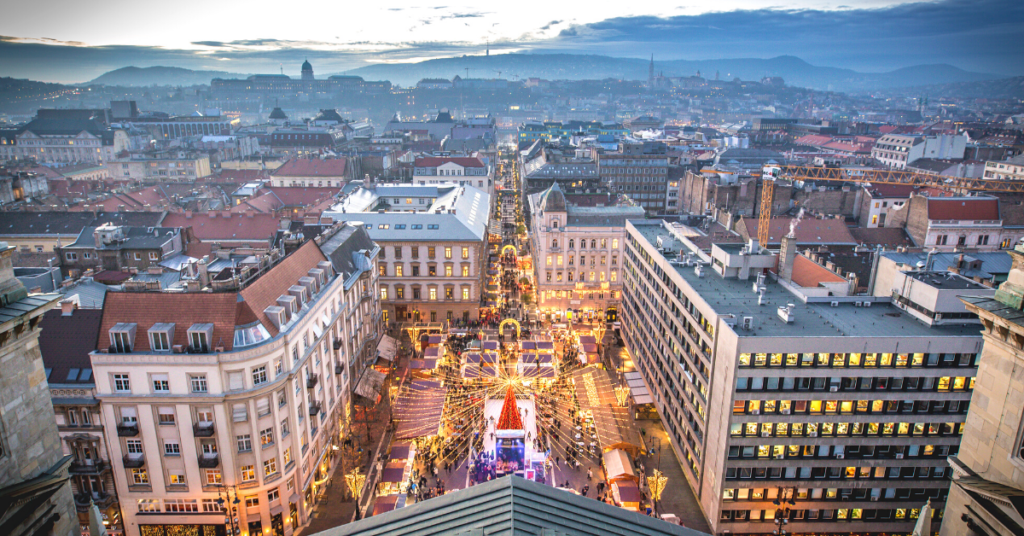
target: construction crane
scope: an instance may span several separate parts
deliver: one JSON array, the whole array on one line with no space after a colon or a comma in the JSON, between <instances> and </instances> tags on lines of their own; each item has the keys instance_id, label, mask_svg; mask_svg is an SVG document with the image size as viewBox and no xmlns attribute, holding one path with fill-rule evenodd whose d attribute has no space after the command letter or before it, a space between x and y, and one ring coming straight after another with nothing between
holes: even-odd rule
<instances>
[{"instance_id":1,"label":"construction crane","mask_svg":"<svg viewBox=\"0 0 1024 536\"><path fill-rule=\"evenodd\" d=\"M492 72L494 72L498 74L498 79L500 79L503 71L499 70L496 70Z\"/></svg>"},{"instance_id":2,"label":"construction crane","mask_svg":"<svg viewBox=\"0 0 1024 536\"><path fill-rule=\"evenodd\" d=\"M935 187L960 193L971 192L1008 193L1024 193L1024 181L974 179L976 178L964 178L907 171L876 169L852 169L812 166L774 165L763 168L767 170L773 168L777 169L776 178L797 181L826 181L905 185L923 187Z\"/></svg>"},{"instance_id":3,"label":"construction crane","mask_svg":"<svg viewBox=\"0 0 1024 536\"><path fill-rule=\"evenodd\" d=\"M759 208L758 221L758 243L761 248L766 248L768 243L770 222L772 210L772 202L775 182L779 176L780 168L777 166L767 166L763 169L762 176L762 185L761 200Z\"/></svg>"}]
</instances>

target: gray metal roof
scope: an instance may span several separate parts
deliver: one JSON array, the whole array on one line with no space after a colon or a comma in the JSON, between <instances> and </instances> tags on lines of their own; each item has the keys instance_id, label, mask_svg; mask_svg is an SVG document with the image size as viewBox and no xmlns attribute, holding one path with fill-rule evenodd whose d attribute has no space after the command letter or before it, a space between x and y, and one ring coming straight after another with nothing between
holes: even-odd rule
<instances>
[{"instance_id":1,"label":"gray metal roof","mask_svg":"<svg viewBox=\"0 0 1024 536\"><path fill-rule=\"evenodd\" d=\"M489 536L595 536L616 535L657 536L662 535L699 536L703 533L565 491L510 475L425 501L321 532L318 536L366 536L377 535L400 536L404 535Z\"/></svg>"},{"instance_id":2,"label":"gray metal roof","mask_svg":"<svg viewBox=\"0 0 1024 536\"><path fill-rule=\"evenodd\" d=\"M476 241L485 240L490 206L489 194L471 186L460 186L460 193L453 203L449 203L455 212L448 211L441 213L430 212L408 213L386 212L353 213L330 211L324 212L323 217L331 217L335 221L362 222L373 241L437 241L441 240L464 241Z\"/></svg>"},{"instance_id":3,"label":"gray metal roof","mask_svg":"<svg viewBox=\"0 0 1024 536\"><path fill-rule=\"evenodd\" d=\"M965 267L960 273L966 277L979 277L986 279L996 276L1004 276L1009 273L1012 263L1011 255L1005 251L997 251L993 252L979 252L963 253L965 257L965 263L969 264L973 261L981 261L980 269ZM912 266L916 266L917 262L926 262L928 257L927 251L906 252L886 251L880 255L895 262ZM943 270L957 265L958 258L962 253L947 253L938 252L932 255L931 270Z\"/></svg>"},{"instance_id":4,"label":"gray metal roof","mask_svg":"<svg viewBox=\"0 0 1024 536\"><path fill-rule=\"evenodd\" d=\"M10 321L30 313L39 308L47 307L61 297L57 294L36 294L31 295L9 304L5 307L0 308L0 324Z\"/></svg>"}]
</instances>

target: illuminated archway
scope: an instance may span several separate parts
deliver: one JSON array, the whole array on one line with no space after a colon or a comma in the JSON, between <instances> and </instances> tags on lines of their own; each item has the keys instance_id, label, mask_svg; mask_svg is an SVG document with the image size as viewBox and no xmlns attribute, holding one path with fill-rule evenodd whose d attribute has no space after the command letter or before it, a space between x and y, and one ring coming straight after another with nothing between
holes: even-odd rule
<instances>
[{"instance_id":1,"label":"illuminated archway","mask_svg":"<svg viewBox=\"0 0 1024 536\"><path fill-rule=\"evenodd\" d=\"M521 328L519 322L512 318L508 318L504 320L499 324L499 334L503 336L504 334L504 326L508 323L514 324L516 330L516 334L517 338L521 338Z\"/></svg>"},{"instance_id":2,"label":"illuminated archway","mask_svg":"<svg viewBox=\"0 0 1024 536\"><path fill-rule=\"evenodd\" d=\"M515 246L510 244L506 245L502 248L501 253L503 256L506 252L506 251L510 249L518 256L518 252Z\"/></svg>"}]
</instances>

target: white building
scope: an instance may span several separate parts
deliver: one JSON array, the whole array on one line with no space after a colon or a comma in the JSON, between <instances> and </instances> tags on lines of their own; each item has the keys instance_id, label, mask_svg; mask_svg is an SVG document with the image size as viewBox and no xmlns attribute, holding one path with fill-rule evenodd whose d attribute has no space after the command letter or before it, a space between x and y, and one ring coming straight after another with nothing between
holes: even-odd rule
<instances>
[{"instance_id":1,"label":"white building","mask_svg":"<svg viewBox=\"0 0 1024 536\"><path fill-rule=\"evenodd\" d=\"M1024 155L1019 155L1004 161L989 161L985 162L984 178L988 180L1010 180L1019 181L1024 180Z\"/></svg>"},{"instance_id":2,"label":"white building","mask_svg":"<svg viewBox=\"0 0 1024 536\"><path fill-rule=\"evenodd\" d=\"M477 157L425 157L414 160L413 184L422 185L433 185L452 182L462 185L468 185L491 194L493 189L493 170L481 159Z\"/></svg>"},{"instance_id":3,"label":"white building","mask_svg":"<svg viewBox=\"0 0 1024 536\"><path fill-rule=\"evenodd\" d=\"M112 159L119 153L131 149L129 135L123 130L109 128L104 115L98 110L54 110L40 109L33 120L23 126L12 129L0 129L0 160L32 158L42 164L64 165L85 163L102 164Z\"/></svg>"},{"instance_id":4,"label":"white building","mask_svg":"<svg viewBox=\"0 0 1024 536\"><path fill-rule=\"evenodd\" d=\"M203 262L188 292L110 292L106 298L97 349L91 355L96 394L102 405L101 415L127 534L147 534L145 526L160 525L172 534L223 530L225 516L216 500L227 493L240 499L235 513L241 534L291 534L307 523L323 485L338 460L333 449L347 430L346 413L357 379L376 356L372 346L380 335L375 264L379 250L360 227L338 225L284 258L273 255L242 263L239 271L208 273Z\"/></svg>"},{"instance_id":5,"label":"white building","mask_svg":"<svg viewBox=\"0 0 1024 536\"><path fill-rule=\"evenodd\" d=\"M904 169L906 165L920 158L947 159L962 159L965 153L967 141L967 135L955 135L943 134L931 136L920 136L889 134L881 137L872 148L871 155L882 164L894 169Z\"/></svg>"},{"instance_id":6,"label":"white building","mask_svg":"<svg viewBox=\"0 0 1024 536\"><path fill-rule=\"evenodd\" d=\"M546 190L529 197L531 216L530 237L534 254L535 277L537 290L537 306L543 318L555 321L563 319L603 319L617 310L621 292L620 270L625 236L625 222L630 219L643 219L644 209L628 201L619 201L617 196L604 194L573 196L573 199L600 198L602 203L588 203L596 206L578 206L568 199L556 182Z\"/></svg>"}]
</instances>

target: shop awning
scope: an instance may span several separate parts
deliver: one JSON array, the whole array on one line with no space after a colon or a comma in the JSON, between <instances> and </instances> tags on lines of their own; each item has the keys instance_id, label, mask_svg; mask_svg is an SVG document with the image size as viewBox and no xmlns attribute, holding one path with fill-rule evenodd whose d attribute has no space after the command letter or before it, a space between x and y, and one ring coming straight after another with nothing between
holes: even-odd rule
<instances>
[{"instance_id":1,"label":"shop awning","mask_svg":"<svg viewBox=\"0 0 1024 536\"><path fill-rule=\"evenodd\" d=\"M620 503L638 503L640 500L640 494L636 483L629 481L621 481L614 484L617 489Z\"/></svg>"},{"instance_id":2,"label":"shop awning","mask_svg":"<svg viewBox=\"0 0 1024 536\"><path fill-rule=\"evenodd\" d=\"M415 370L420 370L425 368L425 361L421 359L413 359L409 361L409 368Z\"/></svg>"},{"instance_id":3,"label":"shop awning","mask_svg":"<svg viewBox=\"0 0 1024 536\"><path fill-rule=\"evenodd\" d=\"M637 478L633 470L631 462L628 455L624 450L618 449L613 449L603 454L603 457L607 480L610 482L623 479L634 480Z\"/></svg>"},{"instance_id":4,"label":"shop awning","mask_svg":"<svg viewBox=\"0 0 1024 536\"><path fill-rule=\"evenodd\" d=\"M465 359L467 364L477 364L481 363L482 358L480 353L467 353Z\"/></svg>"},{"instance_id":5,"label":"shop awning","mask_svg":"<svg viewBox=\"0 0 1024 536\"><path fill-rule=\"evenodd\" d=\"M522 341L520 344L523 351L536 349L536 342L534 341Z\"/></svg>"},{"instance_id":6,"label":"shop awning","mask_svg":"<svg viewBox=\"0 0 1024 536\"><path fill-rule=\"evenodd\" d=\"M397 444L391 447L391 451L388 458L392 461L401 460L406 460L410 457L411 451L411 444Z\"/></svg>"},{"instance_id":7,"label":"shop awning","mask_svg":"<svg viewBox=\"0 0 1024 536\"><path fill-rule=\"evenodd\" d=\"M429 347L431 348L427 348L424 352L424 357L434 357L436 358L439 354L439 347Z\"/></svg>"},{"instance_id":8,"label":"shop awning","mask_svg":"<svg viewBox=\"0 0 1024 536\"><path fill-rule=\"evenodd\" d=\"M434 334L428 336L428 344L435 345L439 344L441 343L443 338L442 335Z\"/></svg>"},{"instance_id":9,"label":"shop awning","mask_svg":"<svg viewBox=\"0 0 1024 536\"><path fill-rule=\"evenodd\" d=\"M380 496L375 499L373 514L374 516L394 510L397 508L398 500L400 496L399 494L392 495Z\"/></svg>"},{"instance_id":10,"label":"shop awning","mask_svg":"<svg viewBox=\"0 0 1024 536\"><path fill-rule=\"evenodd\" d=\"M482 354L481 363L488 363L493 364L498 362L498 354L493 352L485 352Z\"/></svg>"},{"instance_id":11,"label":"shop awning","mask_svg":"<svg viewBox=\"0 0 1024 536\"><path fill-rule=\"evenodd\" d=\"M488 275L496 275L499 273L498 270L491 269L487 271Z\"/></svg>"},{"instance_id":12,"label":"shop awning","mask_svg":"<svg viewBox=\"0 0 1024 536\"><path fill-rule=\"evenodd\" d=\"M500 344L496 341L483 341L482 346L483 350L497 350Z\"/></svg>"},{"instance_id":13,"label":"shop awning","mask_svg":"<svg viewBox=\"0 0 1024 536\"><path fill-rule=\"evenodd\" d=\"M357 384L355 390L356 394L370 400L376 400L385 379L385 374L378 371L372 368L367 368Z\"/></svg>"},{"instance_id":14,"label":"shop awning","mask_svg":"<svg viewBox=\"0 0 1024 536\"><path fill-rule=\"evenodd\" d=\"M583 335L579 337L579 339L582 344L597 344L597 340L595 336L591 335Z\"/></svg>"},{"instance_id":15,"label":"shop awning","mask_svg":"<svg viewBox=\"0 0 1024 536\"><path fill-rule=\"evenodd\" d=\"M488 378L492 378L496 376L497 372L496 367L490 366L468 365L463 370L462 377L469 379Z\"/></svg>"},{"instance_id":16,"label":"shop awning","mask_svg":"<svg viewBox=\"0 0 1024 536\"><path fill-rule=\"evenodd\" d=\"M397 340L387 335L383 335L377 346L378 356L393 362L398 350L398 344Z\"/></svg>"},{"instance_id":17,"label":"shop awning","mask_svg":"<svg viewBox=\"0 0 1024 536\"><path fill-rule=\"evenodd\" d=\"M583 349L586 353L596 353L598 352L598 348L596 344L589 343L585 343L581 345Z\"/></svg>"},{"instance_id":18,"label":"shop awning","mask_svg":"<svg viewBox=\"0 0 1024 536\"><path fill-rule=\"evenodd\" d=\"M554 343L550 341L537 341L537 350L554 350Z\"/></svg>"},{"instance_id":19,"label":"shop awning","mask_svg":"<svg viewBox=\"0 0 1024 536\"><path fill-rule=\"evenodd\" d=\"M404 471L406 467L405 461L397 461L395 462L391 462L383 469L380 481L382 483L399 483L405 480L404 475Z\"/></svg>"},{"instance_id":20,"label":"shop awning","mask_svg":"<svg viewBox=\"0 0 1024 536\"><path fill-rule=\"evenodd\" d=\"M642 379L627 379L626 383L630 390L630 394L633 400L634 404L652 404L653 400ZM630 375L634 373L626 373Z\"/></svg>"}]
</instances>

